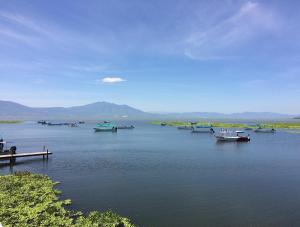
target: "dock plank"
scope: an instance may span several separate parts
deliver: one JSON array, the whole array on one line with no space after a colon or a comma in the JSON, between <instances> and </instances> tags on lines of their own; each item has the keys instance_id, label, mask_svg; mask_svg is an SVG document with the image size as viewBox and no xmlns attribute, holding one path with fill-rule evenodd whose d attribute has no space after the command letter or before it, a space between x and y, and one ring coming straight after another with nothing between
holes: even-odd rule
<instances>
[{"instance_id":1,"label":"dock plank","mask_svg":"<svg viewBox=\"0 0 300 227\"><path fill-rule=\"evenodd\" d=\"M0 153L0 159L6 159L10 158L14 157L12 158L24 157L39 156L46 155L50 155L53 153L51 152L33 152L29 153L23 153L11 154L1 155Z\"/></svg>"}]
</instances>

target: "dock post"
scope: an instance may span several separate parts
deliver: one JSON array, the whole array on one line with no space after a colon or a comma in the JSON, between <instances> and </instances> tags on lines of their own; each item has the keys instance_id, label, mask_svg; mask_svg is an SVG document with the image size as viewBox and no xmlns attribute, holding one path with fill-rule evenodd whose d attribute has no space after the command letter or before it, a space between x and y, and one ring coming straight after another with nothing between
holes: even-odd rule
<instances>
[{"instance_id":1,"label":"dock post","mask_svg":"<svg viewBox=\"0 0 300 227\"><path fill-rule=\"evenodd\" d=\"M43 152L47 151L46 150L45 146L43 146ZM43 153L43 161L45 159L45 155Z\"/></svg>"},{"instance_id":2,"label":"dock post","mask_svg":"<svg viewBox=\"0 0 300 227\"><path fill-rule=\"evenodd\" d=\"M16 161L16 157L14 157L14 154L16 154L16 149L18 149L14 146L12 147L11 147L9 151L11 154L10 160L10 164L11 166L14 165Z\"/></svg>"},{"instance_id":3,"label":"dock post","mask_svg":"<svg viewBox=\"0 0 300 227\"><path fill-rule=\"evenodd\" d=\"M48 161L48 148L47 150L47 157L46 155Z\"/></svg>"},{"instance_id":4,"label":"dock post","mask_svg":"<svg viewBox=\"0 0 300 227\"><path fill-rule=\"evenodd\" d=\"M12 153L10 159L10 164L11 166L15 164L16 159L13 155Z\"/></svg>"}]
</instances>

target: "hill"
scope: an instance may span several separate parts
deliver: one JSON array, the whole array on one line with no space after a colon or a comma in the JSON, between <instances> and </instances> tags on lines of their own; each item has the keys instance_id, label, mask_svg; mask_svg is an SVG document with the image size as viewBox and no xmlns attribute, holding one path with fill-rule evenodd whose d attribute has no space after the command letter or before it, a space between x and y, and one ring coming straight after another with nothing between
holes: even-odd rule
<instances>
[{"instance_id":1,"label":"hill","mask_svg":"<svg viewBox=\"0 0 300 227\"><path fill-rule=\"evenodd\" d=\"M111 103L105 102L98 102L86 105L81 106L67 107L50 107L38 108L25 106L14 102L8 101L0 101L0 119L9 119L32 120L45 119L49 120L56 119L89 119L110 118L108 119L125 117L132 118L145 118L150 117L153 115L129 106L125 105L119 105Z\"/></svg>"},{"instance_id":2,"label":"hill","mask_svg":"<svg viewBox=\"0 0 300 227\"><path fill-rule=\"evenodd\" d=\"M0 101L0 120L36 120L43 119L47 120L64 119L74 119L78 120L83 119L98 120L102 118L109 119L121 119L125 117L129 119L199 119L203 118L212 119L291 119L296 117L299 115L292 115L268 112L249 112L226 114L214 112L197 112L175 113L151 113L145 112L127 105L122 105L106 102L97 102L81 106L65 107L45 107L41 108L34 107L30 107L10 101Z\"/></svg>"}]
</instances>

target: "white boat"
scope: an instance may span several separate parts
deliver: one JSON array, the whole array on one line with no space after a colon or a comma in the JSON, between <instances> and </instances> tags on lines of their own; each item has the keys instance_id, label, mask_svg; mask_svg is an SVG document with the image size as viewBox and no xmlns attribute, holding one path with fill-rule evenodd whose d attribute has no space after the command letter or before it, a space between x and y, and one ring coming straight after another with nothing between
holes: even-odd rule
<instances>
[{"instance_id":1,"label":"white boat","mask_svg":"<svg viewBox=\"0 0 300 227\"><path fill-rule=\"evenodd\" d=\"M246 136L239 135L245 132L241 131L236 131L234 132L226 130L221 130L218 135L215 135L217 141L228 142L246 142L250 141L250 137L249 134Z\"/></svg>"}]
</instances>

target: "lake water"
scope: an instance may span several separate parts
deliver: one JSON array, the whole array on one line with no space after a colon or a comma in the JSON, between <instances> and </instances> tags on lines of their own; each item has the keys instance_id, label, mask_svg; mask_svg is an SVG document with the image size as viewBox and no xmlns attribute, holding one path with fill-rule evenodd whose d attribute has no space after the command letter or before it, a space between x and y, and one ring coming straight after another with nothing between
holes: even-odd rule
<instances>
[{"instance_id":1,"label":"lake water","mask_svg":"<svg viewBox=\"0 0 300 227\"><path fill-rule=\"evenodd\" d=\"M55 126L49 127L31 123L11 125L0 125L0 136L16 145L19 151L40 151L45 144L53 154L48 161L42 161L41 156L28 159L18 159L13 171L27 170L37 173L48 174L53 180L61 182L59 189L63 191L63 198L69 198L73 200L72 208L84 211L111 209L124 216L128 216L135 223L142 226L300 226L300 134L280 131L274 134L251 132L251 143L217 143L211 134L193 134L185 130L148 124L144 122L135 122L135 130L120 130L116 133L94 133L92 129L94 124L87 124L74 128L63 126ZM0 174L10 173L11 169L2 163L0 167Z\"/></svg>"}]
</instances>

